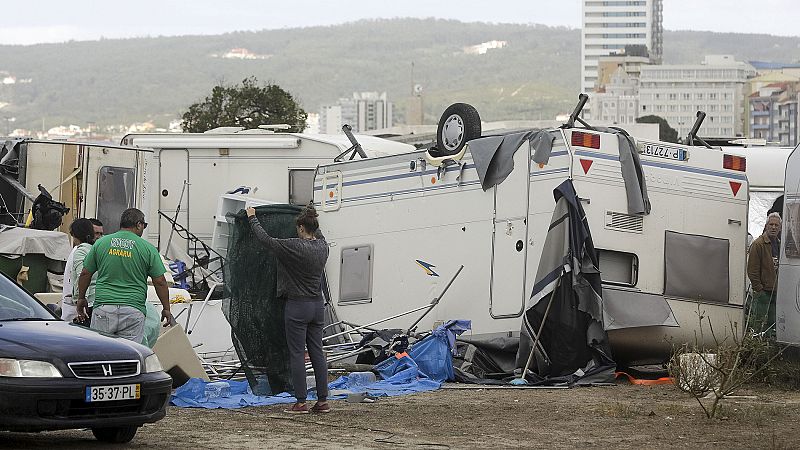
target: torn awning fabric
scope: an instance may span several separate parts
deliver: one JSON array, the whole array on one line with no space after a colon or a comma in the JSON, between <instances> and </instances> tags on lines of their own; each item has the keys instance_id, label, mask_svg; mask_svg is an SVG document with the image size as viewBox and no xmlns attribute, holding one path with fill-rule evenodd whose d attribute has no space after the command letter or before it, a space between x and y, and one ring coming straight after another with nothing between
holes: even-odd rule
<instances>
[{"instance_id":1,"label":"torn awning fabric","mask_svg":"<svg viewBox=\"0 0 800 450\"><path fill-rule=\"evenodd\" d=\"M615 366L603 325L602 291L598 261L586 217L571 180L567 179L554 190L556 205L545 241L533 289L524 316L517 362L518 369L524 367L534 338L544 320L544 324L537 348L537 373L541 377L540 382L554 382L583 384L613 381ZM552 300L551 308L545 318L545 311Z\"/></svg>"},{"instance_id":2,"label":"torn awning fabric","mask_svg":"<svg viewBox=\"0 0 800 450\"><path fill-rule=\"evenodd\" d=\"M501 183L510 175L514 168L513 156L523 143L527 141L534 154L546 160L549 156L555 137L554 132L542 130L536 131L531 130L495 136L488 136L469 141L468 146L484 192L492 187Z\"/></svg>"}]
</instances>

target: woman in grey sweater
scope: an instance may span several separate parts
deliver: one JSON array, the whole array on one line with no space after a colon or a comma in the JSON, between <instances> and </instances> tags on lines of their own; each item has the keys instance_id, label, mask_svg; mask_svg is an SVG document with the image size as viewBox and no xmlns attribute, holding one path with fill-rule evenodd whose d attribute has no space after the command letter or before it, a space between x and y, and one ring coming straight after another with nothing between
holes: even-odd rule
<instances>
[{"instance_id":1,"label":"woman in grey sweater","mask_svg":"<svg viewBox=\"0 0 800 450\"><path fill-rule=\"evenodd\" d=\"M285 298L285 328L289 357L289 365L297 403L285 411L289 413L331 412L327 401L328 389L327 363L324 355L322 342L324 321L324 302L321 291L322 277L329 251L327 243L320 231L316 211L312 206L307 206L296 219L298 238L280 239L268 235L259 222L252 207L246 210L252 230L259 241L274 253L278 262L277 296ZM306 347L314 370L318 400L311 409L306 404L307 387L304 355Z\"/></svg>"}]
</instances>

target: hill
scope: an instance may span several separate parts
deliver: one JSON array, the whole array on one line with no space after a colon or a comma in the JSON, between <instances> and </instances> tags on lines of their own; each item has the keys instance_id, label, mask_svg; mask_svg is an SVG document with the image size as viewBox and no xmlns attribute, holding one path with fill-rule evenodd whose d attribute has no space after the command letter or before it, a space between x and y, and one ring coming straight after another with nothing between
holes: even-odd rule
<instances>
[{"instance_id":1,"label":"hill","mask_svg":"<svg viewBox=\"0 0 800 450\"><path fill-rule=\"evenodd\" d=\"M549 118L571 109L578 94L580 30L539 25L470 23L442 20L395 19L360 21L336 26L241 32L210 36L161 37L17 46L0 46L0 78L9 75L30 83L0 84L0 103L10 103L0 110L0 117L16 117L15 127L38 129L67 123L108 125L150 120L162 126L209 93L213 85L220 81L235 83L252 74L262 81L269 80L292 92L309 112L317 112L320 106L357 91L385 91L396 104L396 116L402 120L405 101L411 94L411 62L416 83L424 85L426 122L434 123L445 106L458 100L474 104L486 120ZM671 30L664 35L665 63L699 62L704 54L729 53L742 60L800 61L800 38ZM507 42L507 46L479 54L467 54L463 48L494 40ZM218 57L234 48L244 48L264 59L229 59Z\"/></svg>"}]
</instances>

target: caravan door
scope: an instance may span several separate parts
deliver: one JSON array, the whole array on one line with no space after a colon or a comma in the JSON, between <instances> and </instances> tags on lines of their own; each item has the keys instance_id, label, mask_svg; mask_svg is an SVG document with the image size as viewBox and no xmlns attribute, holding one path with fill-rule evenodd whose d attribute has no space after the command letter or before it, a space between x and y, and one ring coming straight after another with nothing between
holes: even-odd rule
<instances>
[{"instance_id":1,"label":"caravan door","mask_svg":"<svg viewBox=\"0 0 800 450\"><path fill-rule=\"evenodd\" d=\"M180 245L182 250L188 253L188 241L180 238L173 232L171 223L157 212L162 212L182 226L191 231L189 225L189 192L190 188L188 184L189 176L189 154L187 149L161 149L158 153L159 160L158 197L156 212L158 225L157 230L158 235L150 238L151 242L158 242L157 246L161 254L168 253L167 245ZM205 199L210 202L216 202L217 199ZM209 221L214 220L209 216ZM156 221L155 217L152 221Z\"/></svg>"},{"instance_id":2,"label":"caravan door","mask_svg":"<svg viewBox=\"0 0 800 450\"><path fill-rule=\"evenodd\" d=\"M492 255L490 301L490 313L493 318L502 318L517 317L522 314L527 296L525 290L526 263L528 244L528 209L530 162L530 149L526 140L513 156L514 168L510 175L501 183L494 187L494 223L492 239Z\"/></svg>"},{"instance_id":3,"label":"caravan door","mask_svg":"<svg viewBox=\"0 0 800 450\"><path fill-rule=\"evenodd\" d=\"M103 223L105 235L118 231L120 219L123 211L136 205L137 172L139 163L137 151L122 149L84 146L84 157L86 172L84 180L84 187L87 217L95 217Z\"/></svg>"}]
</instances>

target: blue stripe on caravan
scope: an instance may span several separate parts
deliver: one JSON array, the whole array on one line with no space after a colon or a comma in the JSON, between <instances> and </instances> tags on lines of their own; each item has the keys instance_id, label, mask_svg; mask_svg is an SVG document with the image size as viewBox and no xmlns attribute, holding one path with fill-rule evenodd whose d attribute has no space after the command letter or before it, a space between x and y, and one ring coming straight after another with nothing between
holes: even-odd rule
<instances>
[{"instance_id":1,"label":"blue stripe on caravan","mask_svg":"<svg viewBox=\"0 0 800 450\"><path fill-rule=\"evenodd\" d=\"M719 177L744 181L748 180L744 174L736 174L713 170L686 166L682 166L666 163L647 160L642 160L642 165L661 168L671 170L681 171ZM601 159L619 161L619 157L598 153L586 151L576 151L576 155L581 156L586 156Z\"/></svg>"},{"instance_id":2,"label":"blue stripe on caravan","mask_svg":"<svg viewBox=\"0 0 800 450\"><path fill-rule=\"evenodd\" d=\"M568 172L570 168L566 167L562 167L562 168L553 169L536 171L535 172L531 172L530 175L532 177L550 174L555 173Z\"/></svg>"},{"instance_id":3,"label":"blue stripe on caravan","mask_svg":"<svg viewBox=\"0 0 800 450\"><path fill-rule=\"evenodd\" d=\"M447 185L433 186L425 188L417 188L386 192L365 195L346 198L341 202L345 203L391 196L394 195L400 195L413 193L417 192L437 190L458 187L458 184L449 184ZM481 182L477 181L463 182L460 186L478 185Z\"/></svg>"},{"instance_id":4,"label":"blue stripe on caravan","mask_svg":"<svg viewBox=\"0 0 800 450\"><path fill-rule=\"evenodd\" d=\"M348 186L364 184L375 182L385 181L398 179L428 175L433 175L439 172L436 170L428 170L423 172L411 172L400 174L383 176L343 182L343 186ZM450 166L445 169L445 173L457 171L461 171L461 168L457 166ZM475 168L474 164L465 164L464 169ZM322 187L314 185L314 190L316 191L321 190Z\"/></svg>"}]
</instances>

